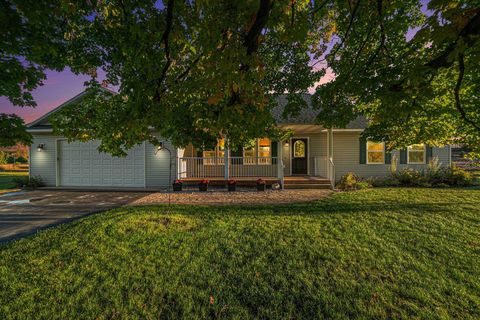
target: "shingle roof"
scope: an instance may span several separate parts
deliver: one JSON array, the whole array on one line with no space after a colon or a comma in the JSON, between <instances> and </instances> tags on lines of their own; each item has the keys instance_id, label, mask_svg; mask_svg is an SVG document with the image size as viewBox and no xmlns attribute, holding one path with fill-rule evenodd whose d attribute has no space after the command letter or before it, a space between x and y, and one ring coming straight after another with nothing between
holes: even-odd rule
<instances>
[{"instance_id":1,"label":"shingle roof","mask_svg":"<svg viewBox=\"0 0 480 320\"><path fill-rule=\"evenodd\" d=\"M283 112L285 107L287 103L286 95L279 96L277 99L279 105L271 110L274 118L278 124L315 124L317 115L319 114L319 110L313 108L311 101L311 95L307 94L304 94L303 97L309 107L301 109L297 116L290 116L286 118L288 119L283 118ZM349 123L346 127L341 129L364 129L367 127L368 123L367 119L361 115L354 120Z\"/></svg>"},{"instance_id":2,"label":"shingle roof","mask_svg":"<svg viewBox=\"0 0 480 320\"><path fill-rule=\"evenodd\" d=\"M282 95L277 98L278 104L275 108L272 109L272 113L274 118L278 124L315 124L316 117L320 111L313 108L311 102L311 95L305 93L303 97L307 103L308 107L301 109L298 115L286 117L287 119L283 118L283 112L287 102L286 96ZM51 126L48 122L48 117L57 111L62 107L81 97L86 92L83 92L40 118L28 125L28 129L44 129L51 128ZM365 129L368 123L365 117L360 116L348 124L344 129Z\"/></svg>"}]
</instances>

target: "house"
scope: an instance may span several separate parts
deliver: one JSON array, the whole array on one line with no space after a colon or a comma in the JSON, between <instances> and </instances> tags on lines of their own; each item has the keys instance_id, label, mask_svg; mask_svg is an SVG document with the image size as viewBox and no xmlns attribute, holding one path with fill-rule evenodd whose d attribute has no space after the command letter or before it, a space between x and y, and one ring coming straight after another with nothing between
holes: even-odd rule
<instances>
[{"instance_id":1,"label":"house","mask_svg":"<svg viewBox=\"0 0 480 320\"><path fill-rule=\"evenodd\" d=\"M214 150L197 150L192 146L182 149L175 148L168 141L164 141L165 148L161 149L147 142L132 148L124 158L113 157L97 151L98 141L68 143L64 137L53 135L49 119L52 114L66 105L79 102L85 96L83 92L27 126L34 139L30 151L30 175L41 176L46 186L96 188L106 187L157 188L168 186L174 178L194 183L204 178L222 183L231 178L246 182L262 178L272 183L277 181L284 185L304 182L303 187L330 186L348 172L353 172L362 177L375 177L387 175L391 166L392 159L397 161L399 169L406 167L424 169L429 160L435 157L445 166L451 165L450 145L438 148L421 144L410 146L405 150L386 152L384 144L361 140L360 135L367 125L366 119L360 117L350 123L344 128L327 129L313 123L317 112L311 108L303 109L298 116L284 119L280 116L286 103L285 99L280 98L278 106L273 112L279 126L293 130L293 136L288 141L272 141L267 138L259 138L241 150L229 151L222 139ZM310 104L310 96L304 97Z\"/></svg>"}]
</instances>

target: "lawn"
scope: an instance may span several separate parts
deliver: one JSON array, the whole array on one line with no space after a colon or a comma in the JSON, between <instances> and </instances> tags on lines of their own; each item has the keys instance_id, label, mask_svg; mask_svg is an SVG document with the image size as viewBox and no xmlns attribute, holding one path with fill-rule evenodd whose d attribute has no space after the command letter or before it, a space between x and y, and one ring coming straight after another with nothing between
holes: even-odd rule
<instances>
[{"instance_id":1,"label":"lawn","mask_svg":"<svg viewBox=\"0 0 480 320\"><path fill-rule=\"evenodd\" d=\"M15 184L12 180L16 177L24 176L28 176L28 172L0 172L0 194L4 192L12 191L13 190L10 190L15 188Z\"/></svg>"},{"instance_id":2,"label":"lawn","mask_svg":"<svg viewBox=\"0 0 480 320\"><path fill-rule=\"evenodd\" d=\"M95 318L250 319L257 318L266 319L369 318L480 319L480 190L454 189L400 189L377 189L346 193L337 193L325 200L314 203L283 206L227 207L176 206L127 207L91 216L0 247L0 318Z\"/></svg>"}]
</instances>

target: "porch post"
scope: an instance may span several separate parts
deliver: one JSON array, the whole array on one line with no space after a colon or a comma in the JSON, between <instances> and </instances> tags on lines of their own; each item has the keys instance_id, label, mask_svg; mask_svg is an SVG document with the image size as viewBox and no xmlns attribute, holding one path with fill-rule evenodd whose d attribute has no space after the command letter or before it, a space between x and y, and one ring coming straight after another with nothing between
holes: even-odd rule
<instances>
[{"instance_id":1,"label":"porch post","mask_svg":"<svg viewBox=\"0 0 480 320\"><path fill-rule=\"evenodd\" d=\"M224 167L225 171L224 174L225 180L228 180L229 178L229 165L230 151L228 145L228 141L226 137L225 136L224 145Z\"/></svg>"},{"instance_id":2,"label":"porch post","mask_svg":"<svg viewBox=\"0 0 480 320\"><path fill-rule=\"evenodd\" d=\"M283 153L282 155L283 149L283 143L282 141L278 141L277 144L277 177L279 178L282 191L284 188L284 174L283 157Z\"/></svg>"},{"instance_id":3,"label":"porch post","mask_svg":"<svg viewBox=\"0 0 480 320\"><path fill-rule=\"evenodd\" d=\"M334 168L332 164L333 162L333 132L332 128L328 128L327 137L327 161L328 177L331 181L333 185L334 184L335 178Z\"/></svg>"}]
</instances>

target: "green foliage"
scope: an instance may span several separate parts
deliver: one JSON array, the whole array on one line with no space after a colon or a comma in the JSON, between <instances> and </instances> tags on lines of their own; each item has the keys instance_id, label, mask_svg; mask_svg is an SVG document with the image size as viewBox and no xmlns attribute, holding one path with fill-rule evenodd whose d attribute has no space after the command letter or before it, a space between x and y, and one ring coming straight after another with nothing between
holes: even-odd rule
<instances>
[{"instance_id":1,"label":"green foliage","mask_svg":"<svg viewBox=\"0 0 480 320\"><path fill-rule=\"evenodd\" d=\"M426 170L419 171L412 168L405 168L394 173L387 177L375 178L367 180L375 187L403 186L422 187L447 187L445 186L459 187L470 186L475 184L474 176L469 172L457 167L443 167L439 164L438 160L432 159L428 165Z\"/></svg>"},{"instance_id":2,"label":"green foliage","mask_svg":"<svg viewBox=\"0 0 480 320\"><path fill-rule=\"evenodd\" d=\"M0 151L0 165L3 164L7 164L8 156L8 154L6 152L2 151Z\"/></svg>"},{"instance_id":3,"label":"green foliage","mask_svg":"<svg viewBox=\"0 0 480 320\"><path fill-rule=\"evenodd\" d=\"M471 146L474 154L480 154L480 98L478 94L480 86L480 14L477 1L428 1L429 16L424 16L420 11L421 1L410 0L406 1L379 1L374 9L369 1L356 1L353 8L337 6L333 18L336 23L336 35L340 38L325 57L336 76L335 80L317 88L314 101L321 110L318 121L327 126L343 126L360 114L370 119L370 125L364 135L374 140L390 142L392 148L400 148L420 142L436 145L462 142ZM413 38L406 36L409 29L419 30Z\"/></svg>"},{"instance_id":4,"label":"green foliage","mask_svg":"<svg viewBox=\"0 0 480 320\"><path fill-rule=\"evenodd\" d=\"M12 180L16 187L21 188L30 188L35 189L44 185L43 181L41 177L42 176L18 176L20 177L16 177Z\"/></svg>"},{"instance_id":5,"label":"green foliage","mask_svg":"<svg viewBox=\"0 0 480 320\"><path fill-rule=\"evenodd\" d=\"M25 131L25 125L23 119L14 114L8 115L9 114L0 113L0 147L13 146L17 144L21 144L28 145L32 142L32 136Z\"/></svg>"},{"instance_id":6,"label":"green foliage","mask_svg":"<svg viewBox=\"0 0 480 320\"><path fill-rule=\"evenodd\" d=\"M337 182L336 187L340 189L347 190L355 190L360 179L358 176L351 172L349 172L342 176L340 180Z\"/></svg>"},{"instance_id":7,"label":"green foliage","mask_svg":"<svg viewBox=\"0 0 480 320\"><path fill-rule=\"evenodd\" d=\"M323 201L292 205L252 206L130 206L90 216L37 233L32 236L0 247L0 317L4 319L64 318L222 319L437 319L478 319L480 315L480 276L478 247L480 236L480 190L395 188L336 193Z\"/></svg>"},{"instance_id":8,"label":"green foliage","mask_svg":"<svg viewBox=\"0 0 480 320\"><path fill-rule=\"evenodd\" d=\"M317 83L328 68L336 75L333 81L318 86L312 102L320 110L317 122L327 127L342 127L361 114L371 121L365 136L378 141L390 141L390 149L421 142L436 146L456 141L470 145L474 153L480 154L480 63L480 15L477 1L428 1L429 17L422 14L420 0L363 1L257 0L235 1L121 1L79 1L75 2L7 0L0 2L0 30L9 30L0 40L0 95L8 97L15 105L35 105L30 92L43 82L45 69L61 70L67 66L77 73L89 74L92 78L87 85L92 94L85 98L82 106L70 106L55 122L57 132L72 140L101 139L101 150L117 155L125 154L125 149L147 140L158 144L153 131L172 141L175 146L212 147L220 136L227 136L232 146L240 146L257 137L285 138L286 132L277 128L271 113L276 96L287 93L285 116L296 114L307 105L301 96ZM105 71L107 84L118 87L119 95L104 96L97 79L97 68ZM406 36L411 29L419 30L413 38ZM28 141L23 137L7 141Z\"/></svg>"},{"instance_id":9,"label":"green foliage","mask_svg":"<svg viewBox=\"0 0 480 320\"><path fill-rule=\"evenodd\" d=\"M138 1L123 1L121 7L108 2L93 2L91 10L94 22L78 26L87 32L77 33L71 41L90 44L103 48L98 63L92 66L105 70L109 84L119 85L119 94L113 96L103 95L95 78L88 84L91 94L79 105L64 109L54 122L58 133L75 140L101 139L100 149L117 155L124 154L125 149L145 140L156 142L152 129L181 148L191 143L198 148L214 146L219 137L226 136L233 146L246 145L252 138L265 137L284 139L286 132L276 127L271 113L278 95L288 91L287 113L295 113L306 105L301 97L325 73L308 64L312 56L320 56L327 47L321 44L321 31L329 27L320 22L327 8L317 8L317 16L311 14L313 7L307 0L296 1L293 9L291 1L253 0L234 2L228 1L197 1L191 2L167 1L159 8L154 2ZM81 57L83 52L71 54Z\"/></svg>"}]
</instances>

